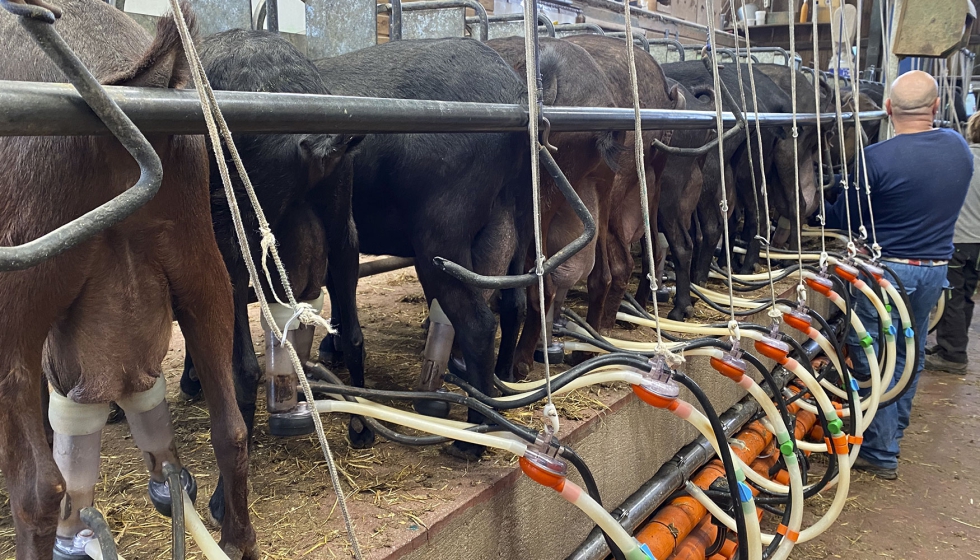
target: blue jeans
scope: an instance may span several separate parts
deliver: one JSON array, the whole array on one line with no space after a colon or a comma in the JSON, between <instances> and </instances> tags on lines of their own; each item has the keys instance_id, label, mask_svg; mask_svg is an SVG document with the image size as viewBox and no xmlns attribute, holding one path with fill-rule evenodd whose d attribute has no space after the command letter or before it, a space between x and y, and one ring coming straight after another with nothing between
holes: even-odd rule
<instances>
[{"instance_id":1,"label":"blue jeans","mask_svg":"<svg viewBox=\"0 0 980 560\"><path fill-rule=\"evenodd\" d=\"M904 285L911 308L908 312L914 317L916 346L918 350L919 359L913 371L914 376L906 393L896 402L886 407L879 408L872 422L863 435L864 439L860 454L862 458L876 465L887 468L898 468L899 442L909 424L913 399L915 394L919 374L923 368L929 315L938 300L945 282L947 266L919 266L886 262L887 266L899 277ZM874 341L875 354L880 356L879 333L879 315L869 299L852 288L852 299L854 310ZM863 350L855 333L851 330L846 340L854 367L854 376L861 380L870 379L870 370ZM897 356L894 375L889 388L896 384L904 370L906 359L906 349L901 320L895 305L892 305L892 322L897 330L896 339ZM898 290L898 284L886 273L887 277ZM863 389L861 395L866 396L871 389Z\"/></svg>"}]
</instances>

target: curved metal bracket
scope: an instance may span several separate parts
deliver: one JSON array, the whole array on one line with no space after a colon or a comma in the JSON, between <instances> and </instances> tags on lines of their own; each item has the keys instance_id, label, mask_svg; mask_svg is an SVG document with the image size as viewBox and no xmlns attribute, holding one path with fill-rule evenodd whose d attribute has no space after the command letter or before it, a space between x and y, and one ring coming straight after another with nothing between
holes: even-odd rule
<instances>
[{"instance_id":1,"label":"curved metal bracket","mask_svg":"<svg viewBox=\"0 0 980 560\"><path fill-rule=\"evenodd\" d=\"M523 13L513 13L511 14L501 14L488 16L488 23L491 24L499 22L511 22L524 21ZM555 30L554 25L547 16L542 13L538 13L537 19L539 26L539 31L543 30L551 38L555 38ZM479 16L467 16L465 20L467 27L481 22Z\"/></svg>"},{"instance_id":2,"label":"curved metal bracket","mask_svg":"<svg viewBox=\"0 0 980 560\"><path fill-rule=\"evenodd\" d=\"M585 247L595 237L597 229L596 222L547 149L542 146L540 150L541 162L552 177L568 203L584 225L584 232L577 238L557 252L543 263L543 274L548 274ZM488 276L478 274L442 257L435 257L432 262L439 268L464 283L486 289L504 289L528 286L537 281L535 272L513 276Z\"/></svg>"},{"instance_id":3,"label":"curved metal bracket","mask_svg":"<svg viewBox=\"0 0 980 560\"><path fill-rule=\"evenodd\" d=\"M670 146L655 138L651 145L656 149L674 155L685 157L698 157L705 154L711 149L716 147L719 141L724 142L740 134L748 126L745 117L723 80L719 80L722 96L731 107L736 120L735 126L724 133L721 138L716 138L706 144L696 148L682 148ZM712 61L710 56L703 56L702 61L709 73L712 71L711 65Z\"/></svg>"},{"instance_id":4,"label":"curved metal bracket","mask_svg":"<svg viewBox=\"0 0 980 560\"><path fill-rule=\"evenodd\" d=\"M403 3L399 0L392 0L387 4L378 4L378 11L382 12L386 11L390 13L389 24L389 40L402 40L402 12L409 11L434 10L456 8L469 8L475 10L480 26L480 42L487 42L489 35L489 23L486 9L477 0L427 0L407 2ZM464 14L464 28L466 26Z\"/></svg>"},{"instance_id":5,"label":"curved metal bracket","mask_svg":"<svg viewBox=\"0 0 980 560\"><path fill-rule=\"evenodd\" d=\"M102 205L36 239L15 247L0 247L0 272L26 269L64 252L122 221L153 198L160 188L163 173L161 161L150 144L132 122L119 108L53 27L56 18L53 12L41 6L14 3L10 0L0 0L0 5L9 12L20 17L21 24L41 49L65 75L87 104L138 163L140 168L140 177L136 184Z\"/></svg>"},{"instance_id":6,"label":"curved metal bracket","mask_svg":"<svg viewBox=\"0 0 980 560\"><path fill-rule=\"evenodd\" d=\"M650 42L645 35L639 33L633 32L633 39L634 43L639 43L644 50L649 53L650 51ZM623 38L625 41L626 37L626 32L610 32L605 34L608 36Z\"/></svg>"},{"instance_id":7,"label":"curved metal bracket","mask_svg":"<svg viewBox=\"0 0 980 560\"><path fill-rule=\"evenodd\" d=\"M648 39L648 43L651 45L664 45L669 48L672 47L679 53L679 61L685 61L685 52L684 45L674 39L664 38L662 39Z\"/></svg>"}]
</instances>

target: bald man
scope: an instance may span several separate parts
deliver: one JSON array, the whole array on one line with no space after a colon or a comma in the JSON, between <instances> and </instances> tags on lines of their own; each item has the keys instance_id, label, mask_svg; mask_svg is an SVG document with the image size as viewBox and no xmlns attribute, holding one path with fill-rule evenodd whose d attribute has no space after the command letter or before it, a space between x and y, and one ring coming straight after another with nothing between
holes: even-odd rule
<instances>
[{"instance_id":1,"label":"bald man","mask_svg":"<svg viewBox=\"0 0 980 560\"><path fill-rule=\"evenodd\" d=\"M961 135L949 129L932 128L940 103L936 81L929 75L919 70L901 75L893 84L890 98L884 104L897 135L892 139L867 147L864 156L870 190L870 212L861 169L854 173L862 185L859 193L854 181L849 182L850 187L826 210L827 228L858 230L862 223L881 248L882 262L895 276L885 275L895 284L896 276L907 293L908 311L914 318L917 359L907 391L894 402L879 409L864 435L863 445L853 467L888 480L896 480L900 440L908 425L919 372L923 369L929 313L939 298L945 282L948 262L953 254L954 227L968 190L973 172L973 155ZM855 311L872 337L878 351L879 317L870 301L862 295L854 293ZM869 380L870 370L860 342L852 330L847 339L856 378L863 381ZM897 357L892 387L902 376L906 361L903 333L897 332ZM903 323L893 306L892 322L898 329Z\"/></svg>"}]
</instances>

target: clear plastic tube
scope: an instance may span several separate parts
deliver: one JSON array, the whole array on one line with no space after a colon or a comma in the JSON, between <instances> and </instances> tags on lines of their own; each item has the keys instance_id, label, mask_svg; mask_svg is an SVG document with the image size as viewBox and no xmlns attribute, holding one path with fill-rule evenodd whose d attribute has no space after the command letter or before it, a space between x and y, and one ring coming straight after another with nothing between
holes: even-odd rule
<instances>
[{"instance_id":1,"label":"clear plastic tube","mask_svg":"<svg viewBox=\"0 0 980 560\"><path fill-rule=\"evenodd\" d=\"M186 529L208 560L230 560L229 558L214 539L209 531L204 524L196 510L194 504L185 490L182 500L183 504L185 524Z\"/></svg>"},{"instance_id":2,"label":"clear plastic tube","mask_svg":"<svg viewBox=\"0 0 980 560\"><path fill-rule=\"evenodd\" d=\"M101 546L98 539L93 539L87 543L84 550L86 554L94 560L103 560L104 557L102 553ZM125 560L123 556L117 552L116 556L117 560Z\"/></svg>"},{"instance_id":3,"label":"clear plastic tube","mask_svg":"<svg viewBox=\"0 0 980 560\"><path fill-rule=\"evenodd\" d=\"M746 535L750 560L762 560L761 530L754 500L749 492L748 499L741 501L748 535ZM710 421L699 411L686 402L679 399L677 401L682 405L673 411L675 415L686 420L699 431L712 446L718 456L721 456L719 444L711 427ZM746 477L746 471L752 471L729 446L729 452L733 460L735 468L735 474L740 483L743 483Z\"/></svg>"},{"instance_id":4,"label":"clear plastic tube","mask_svg":"<svg viewBox=\"0 0 980 560\"><path fill-rule=\"evenodd\" d=\"M613 518L606 510L579 487L570 481L566 479L560 492L561 496L581 510L601 528L618 546L627 560L649 560L649 556L641 549L637 540L624 529L622 525Z\"/></svg>"},{"instance_id":5,"label":"clear plastic tube","mask_svg":"<svg viewBox=\"0 0 980 560\"><path fill-rule=\"evenodd\" d=\"M317 411L321 413L332 413L336 412L366 416L456 440L464 441L477 445L505 450L519 456L523 456L527 449L527 444L487 434L482 434L465 430L434 421L430 418L387 407L371 406L360 403L344 401L318 400L314 403Z\"/></svg>"}]
</instances>

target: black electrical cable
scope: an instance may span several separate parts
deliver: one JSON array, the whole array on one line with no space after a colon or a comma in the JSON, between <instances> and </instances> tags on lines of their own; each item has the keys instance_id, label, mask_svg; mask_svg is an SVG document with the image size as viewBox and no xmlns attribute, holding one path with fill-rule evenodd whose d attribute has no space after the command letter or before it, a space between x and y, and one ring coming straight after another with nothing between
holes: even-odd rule
<instances>
[{"instance_id":1,"label":"black electrical cable","mask_svg":"<svg viewBox=\"0 0 980 560\"><path fill-rule=\"evenodd\" d=\"M744 513L741 508L740 487L735 472L734 462L730 448L727 444L728 437L710 400L697 383L682 373L676 371L672 373L672 378L687 388L697 399L710 423L716 438L725 470L725 474L731 496L736 527L739 538L737 540L739 558L748 559L747 532Z\"/></svg>"}]
</instances>

